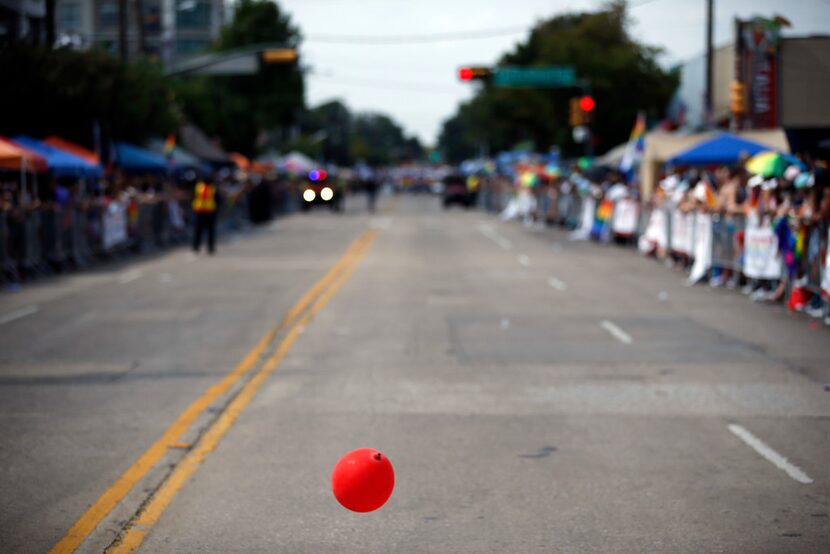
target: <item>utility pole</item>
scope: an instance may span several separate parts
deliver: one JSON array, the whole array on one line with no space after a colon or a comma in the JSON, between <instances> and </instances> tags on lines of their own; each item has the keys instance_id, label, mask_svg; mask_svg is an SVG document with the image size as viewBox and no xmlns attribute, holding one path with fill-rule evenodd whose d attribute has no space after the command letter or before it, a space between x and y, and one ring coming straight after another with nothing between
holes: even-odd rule
<instances>
[{"instance_id":1,"label":"utility pole","mask_svg":"<svg viewBox=\"0 0 830 554\"><path fill-rule=\"evenodd\" d=\"M128 8L127 4L127 0L119 0L118 9L119 9L118 18L119 55L122 61L126 62L128 58L127 29L127 12Z\"/></svg>"},{"instance_id":2,"label":"utility pole","mask_svg":"<svg viewBox=\"0 0 830 554\"><path fill-rule=\"evenodd\" d=\"M712 97L713 75L713 9L714 0L706 0L706 52L705 69L706 73L705 78L704 115L706 127L711 127L713 120L713 101Z\"/></svg>"},{"instance_id":3,"label":"utility pole","mask_svg":"<svg viewBox=\"0 0 830 554\"><path fill-rule=\"evenodd\" d=\"M56 40L56 27L55 22L56 0L46 0L45 5L45 17L46 19L45 24L46 46L50 49L54 47Z\"/></svg>"},{"instance_id":4,"label":"utility pole","mask_svg":"<svg viewBox=\"0 0 830 554\"><path fill-rule=\"evenodd\" d=\"M140 55L144 55L146 52L146 41L144 29L144 4L143 0L135 0L135 6L136 20L138 43L138 51Z\"/></svg>"}]
</instances>

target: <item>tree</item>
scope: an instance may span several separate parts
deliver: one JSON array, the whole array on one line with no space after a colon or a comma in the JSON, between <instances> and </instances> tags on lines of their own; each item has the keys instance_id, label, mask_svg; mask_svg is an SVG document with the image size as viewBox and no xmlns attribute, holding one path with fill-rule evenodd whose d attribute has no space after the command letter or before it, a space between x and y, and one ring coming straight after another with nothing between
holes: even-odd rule
<instances>
[{"instance_id":1,"label":"tree","mask_svg":"<svg viewBox=\"0 0 830 554\"><path fill-rule=\"evenodd\" d=\"M386 115L371 113L366 113L355 116L352 126L352 132L350 142L350 150L353 160L363 160L372 165L379 165L408 160L421 159L424 154L422 146L416 138L407 138L401 127Z\"/></svg>"},{"instance_id":2,"label":"tree","mask_svg":"<svg viewBox=\"0 0 830 554\"><path fill-rule=\"evenodd\" d=\"M177 127L177 113L171 104L172 92L159 66L146 60L125 64L102 52L38 48L22 45L0 48L0 74L17 76L0 87L0 103L6 107L3 118L3 132L10 135L21 133L42 136L56 134L88 146L92 146L94 124L99 122L105 139L141 142L151 135L163 135Z\"/></svg>"},{"instance_id":3,"label":"tree","mask_svg":"<svg viewBox=\"0 0 830 554\"><path fill-rule=\"evenodd\" d=\"M626 3L621 0L614 0L597 12L571 13L557 16L537 24L527 40L502 57L498 65L530 66L569 65L574 67L578 76L590 80L596 106L592 128L600 151L606 150L627 139L638 111L644 108L651 117L660 116L677 85L677 77L661 68L656 60L660 50L640 43L629 35ZM573 143L568 122L569 98L580 94L580 89L513 89L485 88L470 102L461 106L456 114L445 122L438 145L452 159L472 155L483 143L492 151L509 149L519 142L530 141L541 151L557 145L567 154L581 153L581 146Z\"/></svg>"},{"instance_id":4,"label":"tree","mask_svg":"<svg viewBox=\"0 0 830 554\"><path fill-rule=\"evenodd\" d=\"M257 140L265 133L288 128L299 123L299 118L304 108L304 80L300 69L294 65L262 64L255 75L227 77L185 77L177 82L177 94L186 116L210 134L221 137L224 148L252 155L258 148ZM289 15L281 10L277 3L268 0L241 0L237 5L232 22L222 30L218 50L225 51L256 44L271 43L293 48L298 46L301 38L298 30L291 22Z\"/></svg>"}]
</instances>

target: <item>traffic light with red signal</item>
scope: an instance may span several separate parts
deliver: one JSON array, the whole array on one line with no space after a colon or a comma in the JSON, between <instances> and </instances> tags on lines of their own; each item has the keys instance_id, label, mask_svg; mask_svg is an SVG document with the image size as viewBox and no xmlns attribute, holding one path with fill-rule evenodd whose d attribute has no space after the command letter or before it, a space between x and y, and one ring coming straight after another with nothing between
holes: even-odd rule
<instances>
[{"instance_id":1,"label":"traffic light with red signal","mask_svg":"<svg viewBox=\"0 0 830 554\"><path fill-rule=\"evenodd\" d=\"M584 113L588 114L594 110L595 106L594 98L588 95L583 95L579 100L579 107Z\"/></svg>"},{"instance_id":2,"label":"traffic light with red signal","mask_svg":"<svg viewBox=\"0 0 830 554\"><path fill-rule=\"evenodd\" d=\"M491 78L492 72L490 68L484 67L463 67L458 70L458 76L461 81L488 80Z\"/></svg>"},{"instance_id":3,"label":"traffic light with red signal","mask_svg":"<svg viewBox=\"0 0 830 554\"><path fill-rule=\"evenodd\" d=\"M585 95L581 97L574 97L570 99L570 105L569 122L571 127L577 127L588 124L592 122L592 115L595 108L595 101L591 95Z\"/></svg>"}]
</instances>

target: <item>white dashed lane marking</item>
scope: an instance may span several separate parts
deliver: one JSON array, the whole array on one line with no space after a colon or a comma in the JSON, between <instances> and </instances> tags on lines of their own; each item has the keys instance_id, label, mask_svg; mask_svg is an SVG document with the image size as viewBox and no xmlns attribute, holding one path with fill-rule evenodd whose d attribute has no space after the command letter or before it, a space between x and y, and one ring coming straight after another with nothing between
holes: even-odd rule
<instances>
[{"instance_id":1,"label":"white dashed lane marking","mask_svg":"<svg viewBox=\"0 0 830 554\"><path fill-rule=\"evenodd\" d=\"M491 225L481 224L478 228L483 235L494 242L504 250L512 250L512 245L511 241L497 232Z\"/></svg>"},{"instance_id":2,"label":"white dashed lane marking","mask_svg":"<svg viewBox=\"0 0 830 554\"><path fill-rule=\"evenodd\" d=\"M119 281L120 284L127 284L138 279L143 276L143 271L135 269L137 270L131 270L126 272L120 276Z\"/></svg>"},{"instance_id":3,"label":"white dashed lane marking","mask_svg":"<svg viewBox=\"0 0 830 554\"><path fill-rule=\"evenodd\" d=\"M567 287L566 283L555 277L549 277L547 283L548 281L549 286L560 292L565 291Z\"/></svg>"},{"instance_id":4,"label":"white dashed lane marking","mask_svg":"<svg viewBox=\"0 0 830 554\"><path fill-rule=\"evenodd\" d=\"M25 306L17 310L0 315L0 325L6 324L11 322L33 314L39 311L38 306L34 305L28 305L30 306Z\"/></svg>"},{"instance_id":5,"label":"white dashed lane marking","mask_svg":"<svg viewBox=\"0 0 830 554\"><path fill-rule=\"evenodd\" d=\"M771 448L741 425L735 424L729 424L728 429L742 440L764 458L783 471L790 477L796 481L803 484L809 484L814 481L802 470L790 462L783 456Z\"/></svg>"},{"instance_id":6,"label":"white dashed lane marking","mask_svg":"<svg viewBox=\"0 0 830 554\"><path fill-rule=\"evenodd\" d=\"M631 344L633 341L632 337L624 331L618 326L612 322L607 320L603 320L600 325L604 329L621 342L625 344Z\"/></svg>"}]
</instances>

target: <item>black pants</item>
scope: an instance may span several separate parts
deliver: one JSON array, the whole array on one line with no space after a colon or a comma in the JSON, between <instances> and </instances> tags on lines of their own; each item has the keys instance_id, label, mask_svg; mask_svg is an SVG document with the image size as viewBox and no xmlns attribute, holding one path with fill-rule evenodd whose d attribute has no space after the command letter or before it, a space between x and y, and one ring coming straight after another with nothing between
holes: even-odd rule
<instances>
[{"instance_id":1,"label":"black pants","mask_svg":"<svg viewBox=\"0 0 830 554\"><path fill-rule=\"evenodd\" d=\"M210 213L195 213L196 218L194 236L193 249L198 252L200 248L203 234L207 233L207 247L209 253L213 253L215 249L216 221L216 215L214 211Z\"/></svg>"}]
</instances>

